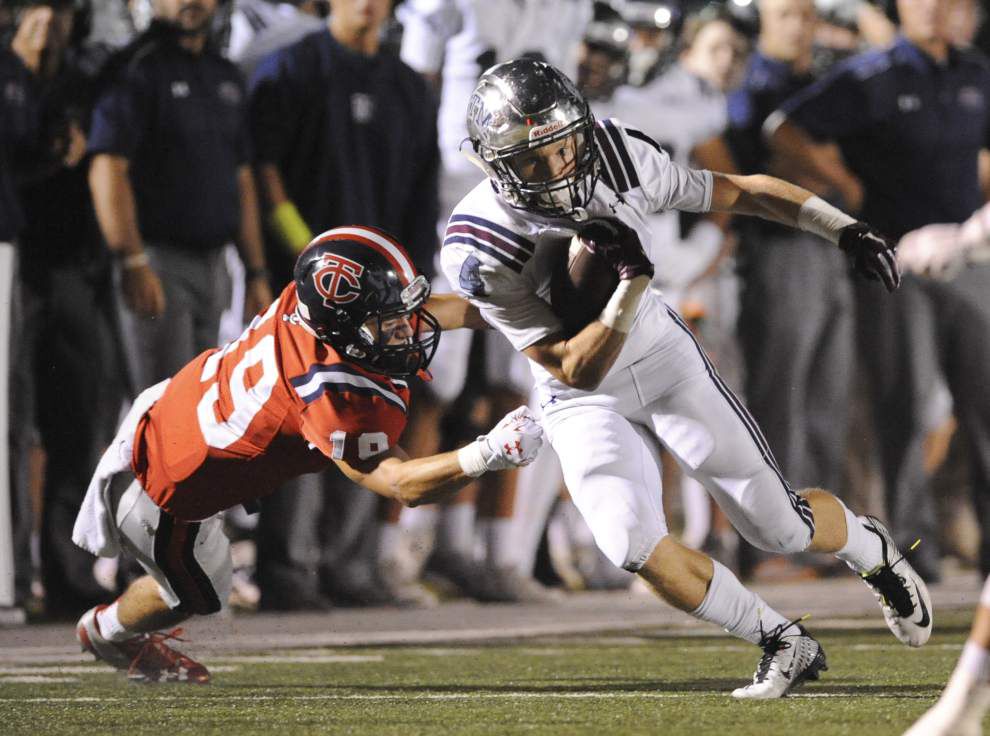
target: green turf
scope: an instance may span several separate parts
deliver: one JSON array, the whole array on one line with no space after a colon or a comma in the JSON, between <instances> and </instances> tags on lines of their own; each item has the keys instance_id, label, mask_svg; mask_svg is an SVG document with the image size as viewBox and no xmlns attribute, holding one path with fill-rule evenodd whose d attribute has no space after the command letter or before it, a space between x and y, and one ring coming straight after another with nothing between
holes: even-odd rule
<instances>
[{"instance_id":1,"label":"green turf","mask_svg":"<svg viewBox=\"0 0 990 736\"><path fill-rule=\"evenodd\" d=\"M831 667L822 681L802 687L795 695L827 694L834 697L794 697L775 702L735 702L727 693L747 679L758 658L758 650L726 638L673 638L641 632L631 636L547 640L467 646L282 651L280 655L367 657L370 661L307 663L254 663L207 659L205 663L236 668L216 674L208 687L179 684L135 685L114 674L64 674L79 679L72 683L9 683L0 678L0 734L41 736L51 734L269 734L347 733L374 736L396 734L616 734L802 736L898 734L934 700L952 667L965 636L965 616L944 623L926 648L908 651L883 631L827 631L819 634Z\"/></svg>"}]
</instances>

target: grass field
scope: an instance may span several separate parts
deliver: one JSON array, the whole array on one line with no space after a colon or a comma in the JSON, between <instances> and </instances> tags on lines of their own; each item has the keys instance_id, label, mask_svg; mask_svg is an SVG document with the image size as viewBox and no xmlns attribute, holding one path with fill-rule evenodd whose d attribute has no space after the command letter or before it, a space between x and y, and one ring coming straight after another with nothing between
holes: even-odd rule
<instances>
[{"instance_id":1,"label":"grass field","mask_svg":"<svg viewBox=\"0 0 990 736\"><path fill-rule=\"evenodd\" d=\"M623 635L543 639L485 645L283 650L266 654L225 654L203 660L214 670L213 683L205 687L180 684L136 685L94 664L0 666L0 734L215 734L536 734L791 735L813 736L898 734L935 699L954 664L968 628L968 615L962 613L942 618L930 643L921 650L907 650L884 630L829 629L817 633L827 653L830 669L821 682L807 685L785 701L735 702L727 693L747 679L758 660L758 649L725 637L670 637L662 631L638 631Z\"/></svg>"}]
</instances>

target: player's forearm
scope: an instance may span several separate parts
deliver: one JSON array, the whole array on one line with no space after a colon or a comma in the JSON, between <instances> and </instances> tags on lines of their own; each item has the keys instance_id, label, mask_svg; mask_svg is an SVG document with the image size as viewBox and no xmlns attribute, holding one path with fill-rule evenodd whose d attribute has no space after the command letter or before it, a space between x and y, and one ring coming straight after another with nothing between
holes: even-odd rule
<instances>
[{"instance_id":1,"label":"player's forearm","mask_svg":"<svg viewBox=\"0 0 990 736\"><path fill-rule=\"evenodd\" d=\"M280 173L276 165L271 163L263 163L258 166L258 179L267 215L267 222L288 250L294 254L301 252L312 240L313 234L295 205L289 197Z\"/></svg>"},{"instance_id":2,"label":"player's forearm","mask_svg":"<svg viewBox=\"0 0 990 736\"><path fill-rule=\"evenodd\" d=\"M480 311L466 300L453 294L432 294L426 305L426 309L437 318L442 330L450 330L462 328L475 329L489 329L490 327L480 315Z\"/></svg>"},{"instance_id":3,"label":"player's forearm","mask_svg":"<svg viewBox=\"0 0 990 736\"><path fill-rule=\"evenodd\" d=\"M375 470L360 481L362 485L380 494L395 499L409 507L441 501L454 494L474 479L465 472L460 462L457 452L448 452L422 458L408 459L389 458L381 463Z\"/></svg>"},{"instance_id":4,"label":"player's forearm","mask_svg":"<svg viewBox=\"0 0 990 736\"><path fill-rule=\"evenodd\" d=\"M124 257L140 255L143 250L142 242L138 226L136 207L133 190L128 175L128 161L122 157L105 154L97 154L92 160L89 175L89 183L96 215L104 239L111 251Z\"/></svg>"},{"instance_id":5,"label":"player's forearm","mask_svg":"<svg viewBox=\"0 0 990 736\"><path fill-rule=\"evenodd\" d=\"M625 343L626 334L610 328L598 321L589 324L573 337L562 342L560 362L555 371L550 369L557 379L574 388L590 391L596 389L612 367Z\"/></svg>"},{"instance_id":6,"label":"player's forearm","mask_svg":"<svg viewBox=\"0 0 990 736\"><path fill-rule=\"evenodd\" d=\"M272 209L278 205L289 200L282 178L277 166L271 163L260 163L257 168L257 176L260 192L266 209Z\"/></svg>"},{"instance_id":7,"label":"player's forearm","mask_svg":"<svg viewBox=\"0 0 990 736\"><path fill-rule=\"evenodd\" d=\"M813 195L810 191L775 177L764 175L742 176L714 173L714 189L712 203L712 210L759 217L793 227L797 225L797 220L801 205Z\"/></svg>"},{"instance_id":8,"label":"player's forearm","mask_svg":"<svg viewBox=\"0 0 990 736\"><path fill-rule=\"evenodd\" d=\"M815 234L835 244L839 243L840 235L844 228L856 222L854 218L801 187L771 176L761 175L741 177L716 174L716 183L712 201L718 200L719 208L742 214L754 215Z\"/></svg>"},{"instance_id":9,"label":"player's forearm","mask_svg":"<svg viewBox=\"0 0 990 736\"><path fill-rule=\"evenodd\" d=\"M538 344L526 349L526 354L547 369L557 379L571 387L589 391L596 389L611 369L623 347L628 333L632 327L641 298L648 288L651 277L640 275L630 280L621 281L597 320L590 323L570 339L554 341L544 345Z\"/></svg>"}]
</instances>

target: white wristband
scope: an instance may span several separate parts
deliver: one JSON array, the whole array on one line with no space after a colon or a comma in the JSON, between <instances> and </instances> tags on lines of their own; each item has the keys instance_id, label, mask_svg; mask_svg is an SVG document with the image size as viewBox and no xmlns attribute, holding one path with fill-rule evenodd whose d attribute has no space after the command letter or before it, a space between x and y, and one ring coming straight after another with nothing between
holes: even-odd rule
<instances>
[{"instance_id":1,"label":"white wristband","mask_svg":"<svg viewBox=\"0 0 990 736\"><path fill-rule=\"evenodd\" d=\"M464 474L471 477L478 477L487 471L487 462L482 449L482 444L483 440L480 439L459 449L457 453L458 460Z\"/></svg>"},{"instance_id":2,"label":"white wristband","mask_svg":"<svg viewBox=\"0 0 990 736\"><path fill-rule=\"evenodd\" d=\"M840 231L845 227L856 222L855 219L817 196L812 196L801 205L797 218L797 226L802 230L816 234L834 244L838 243Z\"/></svg>"},{"instance_id":3,"label":"white wristband","mask_svg":"<svg viewBox=\"0 0 990 736\"><path fill-rule=\"evenodd\" d=\"M621 280L597 320L609 328L622 333L629 333L634 322L640 300L650 283L650 278L644 274L629 280Z\"/></svg>"}]
</instances>

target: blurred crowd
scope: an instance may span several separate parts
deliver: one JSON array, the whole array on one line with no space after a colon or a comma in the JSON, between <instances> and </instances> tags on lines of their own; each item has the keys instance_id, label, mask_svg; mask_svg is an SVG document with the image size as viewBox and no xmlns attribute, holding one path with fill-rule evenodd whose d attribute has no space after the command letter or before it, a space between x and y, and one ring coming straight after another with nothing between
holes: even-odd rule
<instances>
[{"instance_id":1,"label":"blurred crowd","mask_svg":"<svg viewBox=\"0 0 990 736\"><path fill-rule=\"evenodd\" d=\"M948 557L990 573L990 413L980 375L987 375L988 309L967 312L958 296L984 288L990 232L979 202L960 197L952 211L926 208L925 189L954 184L930 179L912 141L938 136L947 157L959 152L960 177L976 166L990 194L990 157L970 161L964 139L988 148L990 132L954 123L955 106L990 106L990 91L957 81L990 47L979 0L609 0L1 0L0 21L0 333L9 368L9 447L16 602L42 617L69 618L113 597L139 570L128 560L97 560L71 543L71 528L93 469L129 401L142 389L172 375L199 352L232 339L289 281L294 258L316 234L340 224L376 225L398 237L437 292L450 291L434 264L448 213L485 175L464 151L466 104L481 71L523 54L547 60L575 79L599 118L615 117L644 131L681 164L742 174L771 173L796 182L907 243L916 259L897 299L882 301L872 284L856 284L840 251L815 236L759 221L664 213L654 216L655 289L690 322L729 383L744 396L792 486L826 488L889 522L904 549L921 537L911 563L928 581L938 581ZM456 595L490 602L553 602L572 590L630 588L635 577L605 559L564 489L556 457L548 446L537 462L517 472L486 475L449 505L403 508L353 486L335 471L300 478L260 502L225 514L236 566L232 606L253 610L314 610L363 605L431 606ZM531 395L528 365L499 333L459 331L444 334L429 380L417 383L403 446L417 456L458 447ZM678 535L748 578L777 579L829 575L833 570L812 556L784 563L742 543L704 490L668 459L664 464L663 503ZM931 89L900 89L887 57L929 66ZM925 56L924 33L945 34L953 49L945 60ZM965 237L985 240L965 262L939 257ZM884 94L903 116L864 128ZM829 81L837 69L871 87L871 94ZM952 83L959 100L938 93ZM894 56L861 56L890 47Z\"/></svg>"}]
</instances>

